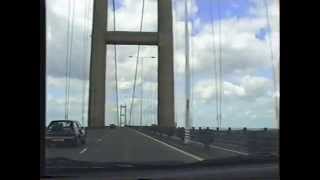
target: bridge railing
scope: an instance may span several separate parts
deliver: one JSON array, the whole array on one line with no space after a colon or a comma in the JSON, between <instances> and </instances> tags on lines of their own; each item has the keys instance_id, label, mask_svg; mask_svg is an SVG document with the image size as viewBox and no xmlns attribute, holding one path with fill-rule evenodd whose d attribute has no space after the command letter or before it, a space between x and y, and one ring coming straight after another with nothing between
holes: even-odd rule
<instances>
[{"instance_id":1,"label":"bridge railing","mask_svg":"<svg viewBox=\"0 0 320 180\"><path fill-rule=\"evenodd\" d=\"M265 128L257 129L249 129L245 127L241 129L239 128L235 129L229 128L224 129L214 128L197 128L197 129L193 127L190 131L190 136L192 141L199 142L206 146L214 145L226 148L233 149L250 153L271 153L278 154L279 146L279 129L269 129ZM173 137L176 139L184 140L184 133L185 129L182 127L176 128L170 127L148 126L132 126L132 128L163 137Z\"/></svg>"}]
</instances>

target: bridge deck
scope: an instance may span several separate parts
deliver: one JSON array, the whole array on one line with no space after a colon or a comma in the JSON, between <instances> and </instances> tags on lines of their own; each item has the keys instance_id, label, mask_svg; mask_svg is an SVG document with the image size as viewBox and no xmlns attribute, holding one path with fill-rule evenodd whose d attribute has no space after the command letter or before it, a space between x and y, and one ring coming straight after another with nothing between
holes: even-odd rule
<instances>
[{"instance_id":1,"label":"bridge deck","mask_svg":"<svg viewBox=\"0 0 320 180\"><path fill-rule=\"evenodd\" d=\"M63 157L79 160L102 162L136 162L169 161L194 162L199 160L196 155L189 154L180 149L176 149L167 145L166 144L151 138L146 135L129 128L119 128L115 129L88 130L87 144L77 147L54 147L46 148L46 158Z\"/></svg>"},{"instance_id":2,"label":"bridge deck","mask_svg":"<svg viewBox=\"0 0 320 180\"><path fill-rule=\"evenodd\" d=\"M88 130L87 144L77 147L54 147L46 148L46 158L63 157L79 160L102 162L136 162L169 161L177 161L189 163L209 158L216 158L230 156L234 156L234 153L217 149L210 153L210 156L206 155L202 152L182 146L177 146L169 142L165 142L161 140L153 138L152 137L132 129L126 128L119 128L115 129L110 129Z\"/></svg>"}]
</instances>

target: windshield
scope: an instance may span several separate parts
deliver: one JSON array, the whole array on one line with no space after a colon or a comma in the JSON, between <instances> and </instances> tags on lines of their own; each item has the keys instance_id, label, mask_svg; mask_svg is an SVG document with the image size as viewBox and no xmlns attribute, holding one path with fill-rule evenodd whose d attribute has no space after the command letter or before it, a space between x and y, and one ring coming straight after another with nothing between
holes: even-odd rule
<instances>
[{"instance_id":1,"label":"windshield","mask_svg":"<svg viewBox=\"0 0 320 180\"><path fill-rule=\"evenodd\" d=\"M46 158L48 168L59 167L63 168L80 166L82 161L97 163L157 164L166 165L195 163L203 161L264 154L278 156L279 122L279 1L274 0L132 0L46 0L46 34L47 56L46 128L52 134L46 134ZM72 123L64 120L74 120L78 123L73 130ZM55 161L60 158L73 161L70 165L65 161ZM67 129L73 133L56 133Z\"/></svg>"}]
</instances>

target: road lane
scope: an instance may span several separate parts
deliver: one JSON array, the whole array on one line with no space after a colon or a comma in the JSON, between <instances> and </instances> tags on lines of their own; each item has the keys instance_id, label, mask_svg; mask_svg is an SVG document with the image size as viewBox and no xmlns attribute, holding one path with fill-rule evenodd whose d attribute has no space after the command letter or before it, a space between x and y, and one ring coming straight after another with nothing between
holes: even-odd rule
<instances>
[{"instance_id":1,"label":"road lane","mask_svg":"<svg viewBox=\"0 0 320 180\"><path fill-rule=\"evenodd\" d=\"M81 160L87 160L101 162L144 162L167 161L194 162L197 160L182 153L171 149L167 147L160 143L154 141L139 134L133 130L126 128L119 128L115 129L107 129L108 133L103 137L101 141L93 146L88 147L87 152L78 158Z\"/></svg>"},{"instance_id":2,"label":"road lane","mask_svg":"<svg viewBox=\"0 0 320 180\"><path fill-rule=\"evenodd\" d=\"M78 160L82 159L81 156L84 156L82 155L88 153L86 152L81 152L86 148L88 149L84 151L86 151L90 148L95 147L97 147L97 139L100 139L109 133L104 129L98 129L96 130L88 130L87 133L86 143L85 145L81 145L77 147L73 147L69 145L66 145L54 147L46 147L46 158L50 158L61 157L69 158L71 159Z\"/></svg>"},{"instance_id":3,"label":"road lane","mask_svg":"<svg viewBox=\"0 0 320 180\"><path fill-rule=\"evenodd\" d=\"M131 129L125 128L118 128L116 129L108 129L94 130L88 131L87 144L83 146L79 147L61 147L47 148L47 158L58 157L64 157L77 160L81 160L103 162L145 162L168 161L193 162L198 161L198 160L166 146L149 138L145 137Z\"/></svg>"},{"instance_id":4,"label":"road lane","mask_svg":"<svg viewBox=\"0 0 320 180\"><path fill-rule=\"evenodd\" d=\"M164 142L154 138L143 133L135 130L132 131L136 131L135 132L142 135L143 136L153 140L153 141L157 142L174 150L186 155L187 156L188 156L196 160L200 161L204 160L204 159L200 157L190 153L178 148L168 144Z\"/></svg>"}]
</instances>

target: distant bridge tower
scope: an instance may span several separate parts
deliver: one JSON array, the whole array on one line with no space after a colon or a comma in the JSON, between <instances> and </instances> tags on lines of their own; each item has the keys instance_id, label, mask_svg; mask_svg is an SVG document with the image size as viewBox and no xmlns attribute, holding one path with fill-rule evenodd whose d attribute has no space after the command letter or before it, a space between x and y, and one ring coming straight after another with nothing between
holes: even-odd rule
<instances>
[{"instance_id":1,"label":"distant bridge tower","mask_svg":"<svg viewBox=\"0 0 320 180\"><path fill-rule=\"evenodd\" d=\"M119 127L128 125L127 122L127 109L126 105L120 105L120 121L118 125Z\"/></svg>"},{"instance_id":2,"label":"distant bridge tower","mask_svg":"<svg viewBox=\"0 0 320 180\"><path fill-rule=\"evenodd\" d=\"M92 128L100 128L105 126L105 90L106 58L106 44L133 45L158 45L158 106L158 125L162 126L171 127L175 127L174 112L174 74L173 69L174 65L173 56L173 43L172 20L172 4L171 0L158 0L158 32L139 32L117 31L107 31L107 15L108 5L106 0L94 0L93 24L90 66L90 76L89 99L88 126Z\"/></svg>"}]
</instances>

